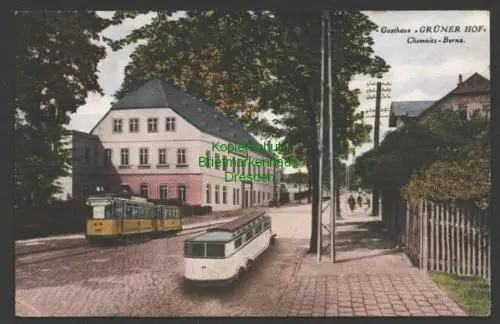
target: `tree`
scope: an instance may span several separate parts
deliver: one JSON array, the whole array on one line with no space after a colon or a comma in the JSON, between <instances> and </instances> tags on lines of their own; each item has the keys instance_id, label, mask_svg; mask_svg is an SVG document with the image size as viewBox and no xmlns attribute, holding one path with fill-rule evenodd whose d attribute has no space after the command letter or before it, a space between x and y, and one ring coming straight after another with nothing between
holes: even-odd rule
<instances>
[{"instance_id":1,"label":"tree","mask_svg":"<svg viewBox=\"0 0 500 324\"><path fill-rule=\"evenodd\" d=\"M63 137L68 133L63 126L69 124L69 114L75 112L79 106L84 105L89 92L102 93L96 72L98 62L105 57L105 47L96 45L95 41L100 39L99 33L113 23L119 23L119 18L115 21L101 18L93 11L81 12L35 11L31 12L16 12L14 18L16 39L14 44L16 69L15 84L15 106L16 110L15 143L15 173L16 195L18 203L34 204L44 202L60 189L54 180L65 175L69 161L68 151L64 149Z\"/></svg>"},{"instance_id":2,"label":"tree","mask_svg":"<svg viewBox=\"0 0 500 324\"><path fill-rule=\"evenodd\" d=\"M319 197L318 182L318 127L320 84L320 64L319 60L321 15L317 13L263 12L188 11L187 18L173 21L165 14L159 13L150 24L133 32L122 40L109 41L115 48L143 40L132 55L132 62L126 67L124 84L116 96L120 96L154 77L159 77L193 94L208 103L217 105L230 117L236 119L255 133L278 138L284 137L291 148L290 154L306 165L315 200ZM334 103L336 112L336 153L340 156L344 155L350 143L360 143L367 139L367 129L363 124L360 115L353 111L358 105L359 90L349 90L349 83L355 75L361 73L374 75L387 71L388 67L382 59L373 56L371 32L377 28L366 16L358 12L338 11L333 14L334 57L338 58L332 66ZM313 203L312 229L310 252L316 251L316 225L318 205ZM271 123L261 117L264 111L272 111L279 119Z\"/></svg>"},{"instance_id":3,"label":"tree","mask_svg":"<svg viewBox=\"0 0 500 324\"><path fill-rule=\"evenodd\" d=\"M356 160L356 172L361 177L363 185L368 187L376 185L381 189L383 195L388 198L397 197L403 193L409 200L430 199L435 201L446 200L474 200L483 204L489 199L489 183L490 171L489 167L490 155L489 128L488 123L482 118L475 116L470 120L463 120L457 112L449 111L443 111L427 124L421 125L412 125L399 129L388 134L378 149L369 151Z\"/></svg>"}]
</instances>

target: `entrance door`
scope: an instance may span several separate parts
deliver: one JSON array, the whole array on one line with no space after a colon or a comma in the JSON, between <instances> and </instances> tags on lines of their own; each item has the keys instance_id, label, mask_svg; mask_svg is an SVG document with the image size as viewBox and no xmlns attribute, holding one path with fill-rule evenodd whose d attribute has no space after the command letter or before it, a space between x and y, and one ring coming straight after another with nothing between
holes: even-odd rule
<instances>
[{"instance_id":1,"label":"entrance door","mask_svg":"<svg viewBox=\"0 0 500 324\"><path fill-rule=\"evenodd\" d=\"M249 206L249 192L250 191L246 190L244 192L244 208L248 208Z\"/></svg>"}]
</instances>

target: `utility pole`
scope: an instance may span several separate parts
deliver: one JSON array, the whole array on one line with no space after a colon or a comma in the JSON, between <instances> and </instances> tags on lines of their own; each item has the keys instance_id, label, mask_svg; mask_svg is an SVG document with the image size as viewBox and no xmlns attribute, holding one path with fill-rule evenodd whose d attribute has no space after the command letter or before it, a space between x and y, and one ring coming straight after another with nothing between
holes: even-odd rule
<instances>
[{"instance_id":1,"label":"utility pole","mask_svg":"<svg viewBox=\"0 0 500 324\"><path fill-rule=\"evenodd\" d=\"M380 124L380 114L381 98L390 98L390 95L386 94L383 95L382 92L388 93L392 89L388 87L392 84L389 82L384 82L378 81L376 82L368 82L368 86L376 85L376 90L370 89L367 90L367 93L374 92L376 93L375 97L367 94L367 99L376 99L375 110L374 135L374 149L377 149L379 146ZM377 186L374 186L372 194L372 216L379 216L379 192ZM386 88L382 88L382 85L387 86Z\"/></svg>"},{"instance_id":2,"label":"utility pole","mask_svg":"<svg viewBox=\"0 0 500 324\"><path fill-rule=\"evenodd\" d=\"M317 231L318 238L317 257L319 263L321 260L321 255L324 251L322 240L323 236L323 228L329 233L330 262L335 262L335 212L336 214L335 201L334 164L335 156L334 152L333 123L332 88L332 76L331 71L332 67L331 46L331 15L329 11L325 11L322 16L321 29L321 88L320 119L319 142L319 189L320 193L319 198L318 226ZM323 160L326 153L329 158L330 165L329 172L330 186L328 203L327 206L323 206L323 191L324 187L323 174ZM324 143L325 125L324 121L325 107L324 103L325 87L328 95L329 141L329 149L325 150ZM327 47L327 59L328 83L326 87L324 82L325 60L324 46L325 44L325 19L327 23L326 29ZM323 214L329 208L330 224L323 224Z\"/></svg>"}]
</instances>

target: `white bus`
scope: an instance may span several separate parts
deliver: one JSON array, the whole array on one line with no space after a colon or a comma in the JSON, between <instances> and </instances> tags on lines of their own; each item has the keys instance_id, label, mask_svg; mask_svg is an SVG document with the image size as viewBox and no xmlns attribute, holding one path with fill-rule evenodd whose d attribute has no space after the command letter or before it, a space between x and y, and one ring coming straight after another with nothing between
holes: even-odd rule
<instances>
[{"instance_id":1,"label":"white bus","mask_svg":"<svg viewBox=\"0 0 500 324\"><path fill-rule=\"evenodd\" d=\"M206 284L217 283L229 283L240 276L251 266L258 256L264 252L274 241L276 235L271 233L271 218L263 213L254 213L235 220L207 230L207 232L193 238L185 240L184 249L185 271L184 276L187 281Z\"/></svg>"}]
</instances>

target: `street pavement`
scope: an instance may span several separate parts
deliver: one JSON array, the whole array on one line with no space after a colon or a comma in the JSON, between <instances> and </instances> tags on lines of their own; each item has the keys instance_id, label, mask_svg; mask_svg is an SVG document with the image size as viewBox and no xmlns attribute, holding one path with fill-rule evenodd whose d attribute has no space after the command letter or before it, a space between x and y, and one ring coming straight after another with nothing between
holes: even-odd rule
<instances>
[{"instance_id":1,"label":"street pavement","mask_svg":"<svg viewBox=\"0 0 500 324\"><path fill-rule=\"evenodd\" d=\"M464 315L463 311L432 282L426 274L411 266L404 254L385 238L378 218L368 216L362 210L352 213L342 208L343 220L337 221L336 264L331 264L327 250L319 264L315 255L306 255L310 233L310 204L269 209L268 213L272 218L273 231L278 235L276 245L266 252L242 279L226 289L192 289L183 285L183 240L198 231L204 231L203 227L187 229L180 236L128 245L98 248L82 247L58 251L27 254L16 258L16 312L18 316L294 316L347 316ZM203 225L207 226L221 220L212 220ZM323 223L329 223L327 214Z\"/></svg>"}]
</instances>

